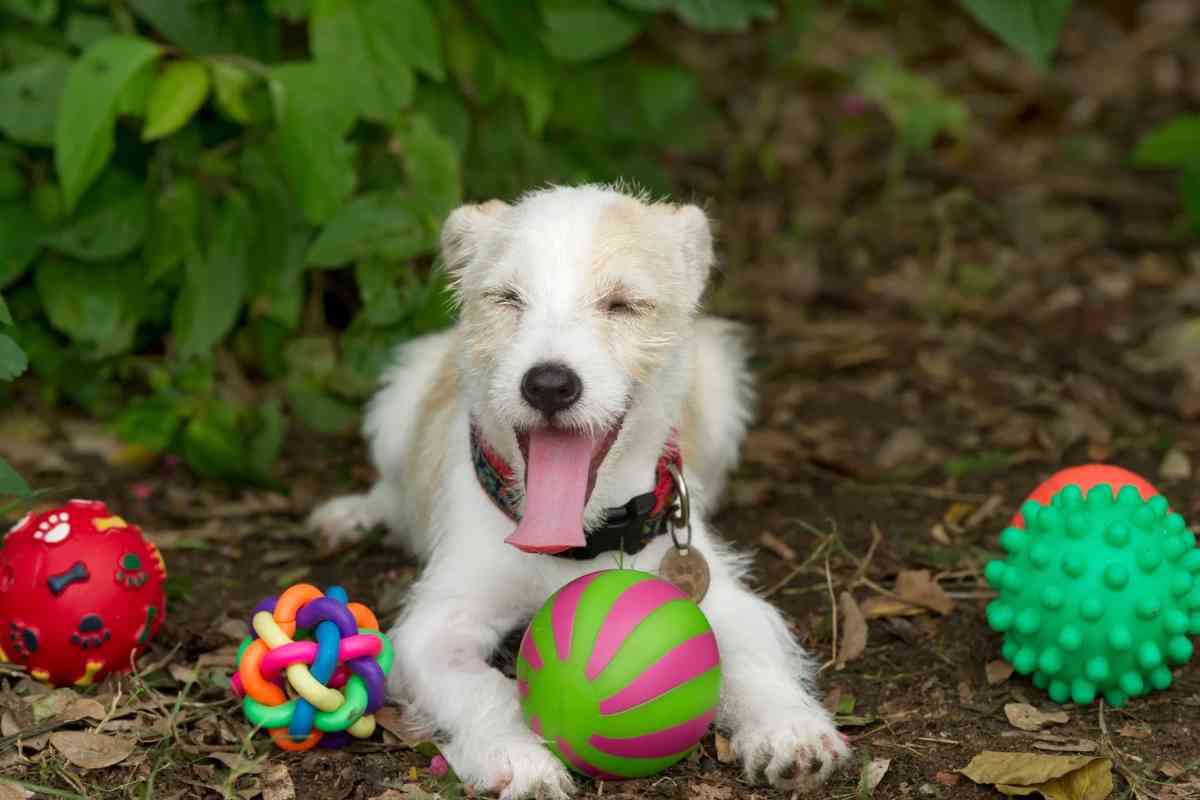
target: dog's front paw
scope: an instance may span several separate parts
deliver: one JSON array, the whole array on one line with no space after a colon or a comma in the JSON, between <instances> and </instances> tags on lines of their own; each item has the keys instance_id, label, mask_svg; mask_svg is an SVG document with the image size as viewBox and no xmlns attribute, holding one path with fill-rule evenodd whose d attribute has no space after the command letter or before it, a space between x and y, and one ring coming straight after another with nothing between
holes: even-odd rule
<instances>
[{"instance_id":1,"label":"dog's front paw","mask_svg":"<svg viewBox=\"0 0 1200 800\"><path fill-rule=\"evenodd\" d=\"M375 526L381 523L366 494L356 494L336 498L325 503L314 510L307 519L306 526L316 537L319 550L325 553L333 552L358 542Z\"/></svg>"},{"instance_id":2,"label":"dog's front paw","mask_svg":"<svg viewBox=\"0 0 1200 800\"><path fill-rule=\"evenodd\" d=\"M744 725L731 739L732 749L742 763L748 780L757 784L764 777L773 786L780 789L808 791L819 787L848 760L851 752L846 740L826 716L803 714L773 723Z\"/></svg>"},{"instance_id":3,"label":"dog's front paw","mask_svg":"<svg viewBox=\"0 0 1200 800\"><path fill-rule=\"evenodd\" d=\"M451 745L445 749L449 763L464 782L474 786L478 790L499 795L500 800L567 800L575 791L575 785L568 770L546 747L532 739L528 741L517 741L489 748L476 760L480 754L475 746L455 747Z\"/></svg>"}]
</instances>

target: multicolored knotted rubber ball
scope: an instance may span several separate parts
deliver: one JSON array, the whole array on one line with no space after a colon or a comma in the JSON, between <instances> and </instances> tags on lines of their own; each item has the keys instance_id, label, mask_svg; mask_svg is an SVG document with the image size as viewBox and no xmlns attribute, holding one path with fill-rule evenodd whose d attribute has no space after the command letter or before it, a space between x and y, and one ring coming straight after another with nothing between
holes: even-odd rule
<instances>
[{"instance_id":1,"label":"multicolored knotted rubber ball","mask_svg":"<svg viewBox=\"0 0 1200 800\"><path fill-rule=\"evenodd\" d=\"M241 644L231 685L235 695L243 700L243 711L251 723L266 728L279 748L295 751L308 750L315 746L338 747L349 743L350 737L367 738L375 731L374 713L385 703L386 677L393 663L392 645L380 631L376 617L364 604L350 603L342 587L330 587L325 594L309 584L296 584L277 597L268 598L255 607L250 624L257 637L247 637Z\"/></svg>"}]
</instances>

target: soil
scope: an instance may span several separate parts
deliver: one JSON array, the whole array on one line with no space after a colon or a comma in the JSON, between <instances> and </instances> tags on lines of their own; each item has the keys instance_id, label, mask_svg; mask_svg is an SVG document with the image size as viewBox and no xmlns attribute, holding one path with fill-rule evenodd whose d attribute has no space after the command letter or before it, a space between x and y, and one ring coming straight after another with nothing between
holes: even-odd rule
<instances>
[{"instance_id":1,"label":"soil","mask_svg":"<svg viewBox=\"0 0 1200 800\"><path fill-rule=\"evenodd\" d=\"M1117 797L1200 798L1200 666L1177 668L1172 687L1120 708L1055 706L1025 677L988 675L1002 644L983 616L991 592L981 574L1013 512L1038 483L1062 467L1093 461L1118 464L1145 476L1190 520L1200 512L1192 464L1200 455L1199 349L1186 327L1200 305L1200 244L1181 232L1172 176L1132 170L1127 154L1141 132L1200 103L1200 8L1187 1L1077 4L1051 75L1040 76L967 19L935 2L913 2L886 19L864 12L817 16L803 64L771 64L767 37L755 32L718 39L670 31L726 112L719 138L706 157L669 157L682 196L710 197L724 264L708 307L749 323L756 337L757 420L716 525L725 537L755 552L754 584L783 609L821 669L819 686L856 750L855 761L816 795L833 798L999 798L957 772L982 751L1073 753L1113 758ZM0 771L73 797L253 797L289 778L300 798L462 796L454 780L431 777L429 748L412 749L392 734L340 751L280 755L259 734L245 752L269 756L229 778L247 728L224 687L238 623L260 598L295 580L341 584L389 621L414 567L375 540L334 557L318 558L299 526L304 514L323 498L367 486L372 478L359 440L293 433L283 470L288 496L233 491L199 481L176 463L135 464L95 425L31 404L0 448L37 482L106 500L155 536L173 574L169 624L136 679L113 680L92 692L105 701L152 705L104 728L142 741L134 756L109 769L84 771L63 762L43 740L17 749L0 737ZM882 112L841 77L867 55L888 55L932 78L970 109L964 137L944 137L894 170L894 135ZM786 794L749 785L710 735L697 756L651 780L583 785L583 792L612 797L778 798ZM835 662L833 599L848 591L865 609L894 592L899 574L927 569L951 607L869 617L865 648L845 664ZM1037 734L1010 725L1004 708L1021 701L1069 718ZM18 695L40 690L16 676L1 679L0 708L28 707ZM868 763L890 760L876 789L859 788ZM197 678L173 712L189 669Z\"/></svg>"}]
</instances>

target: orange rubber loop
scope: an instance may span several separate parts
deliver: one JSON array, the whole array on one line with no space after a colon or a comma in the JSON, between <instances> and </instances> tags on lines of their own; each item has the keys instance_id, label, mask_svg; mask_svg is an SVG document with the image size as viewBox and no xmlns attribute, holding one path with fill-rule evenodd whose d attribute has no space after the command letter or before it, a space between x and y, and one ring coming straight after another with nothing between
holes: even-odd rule
<instances>
[{"instance_id":1,"label":"orange rubber loop","mask_svg":"<svg viewBox=\"0 0 1200 800\"><path fill-rule=\"evenodd\" d=\"M280 748L287 751L297 752L310 750L319 742L323 735L321 731L314 730L305 740L298 742L292 739L286 728L272 728L269 732L276 745Z\"/></svg>"},{"instance_id":2,"label":"orange rubber loop","mask_svg":"<svg viewBox=\"0 0 1200 800\"><path fill-rule=\"evenodd\" d=\"M379 624L377 618L369 608L362 604L353 602L346 605L352 614L357 624L360 629L379 630Z\"/></svg>"},{"instance_id":3,"label":"orange rubber loop","mask_svg":"<svg viewBox=\"0 0 1200 800\"><path fill-rule=\"evenodd\" d=\"M261 664L270 647L262 639L256 639L249 645L244 653L238 668L238 672L245 692L256 701L268 706L277 706L286 702L286 696L280 687L264 679L261 673Z\"/></svg>"},{"instance_id":4,"label":"orange rubber loop","mask_svg":"<svg viewBox=\"0 0 1200 800\"><path fill-rule=\"evenodd\" d=\"M287 636L292 637L295 632L295 617L300 608L310 601L324 596L323 592L309 584L302 583L294 585L285 591L279 598L273 613L273 617Z\"/></svg>"}]
</instances>

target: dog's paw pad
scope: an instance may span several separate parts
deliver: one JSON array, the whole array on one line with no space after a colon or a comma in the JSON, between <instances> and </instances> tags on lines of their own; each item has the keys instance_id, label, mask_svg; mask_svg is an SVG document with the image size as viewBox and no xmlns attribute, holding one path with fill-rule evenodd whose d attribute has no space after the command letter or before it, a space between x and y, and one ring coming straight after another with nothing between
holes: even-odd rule
<instances>
[{"instance_id":1,"label":"dog's paw pad","mask_svg":"<svg viewBox=\"0 0 1200 800\"><path fill-rule=\"evenodd\" d=\"M525 800L532 797L541 800L567 800L575 791L574 782L565 767L542 745L535 743L515 745L495 754L492 759L494 767L492 790L499 793L500 800Z\"/></svg>"}]
</instances>

